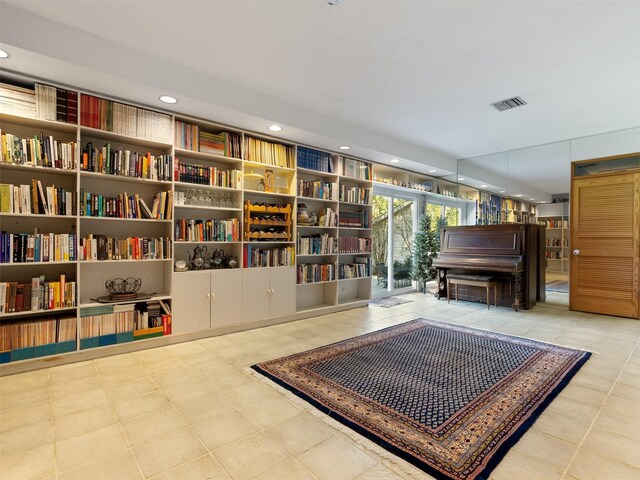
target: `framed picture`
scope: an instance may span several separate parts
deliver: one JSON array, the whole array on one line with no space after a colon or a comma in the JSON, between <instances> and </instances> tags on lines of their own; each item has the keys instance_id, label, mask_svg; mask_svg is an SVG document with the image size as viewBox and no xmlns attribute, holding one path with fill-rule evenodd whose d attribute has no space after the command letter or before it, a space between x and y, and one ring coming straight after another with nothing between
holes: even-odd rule
<instances>
[{"instance_id":1,"label":"framed picture","mask_svg":"<svg viewBox=\"0 0 640 480\"><path fill-rule=\"evenodd\" d=\"M264 190L267 192L272 192L274 187L274 179L273 170L267 169L265 172L265 186Z\"/></svg>"}]
</instances>

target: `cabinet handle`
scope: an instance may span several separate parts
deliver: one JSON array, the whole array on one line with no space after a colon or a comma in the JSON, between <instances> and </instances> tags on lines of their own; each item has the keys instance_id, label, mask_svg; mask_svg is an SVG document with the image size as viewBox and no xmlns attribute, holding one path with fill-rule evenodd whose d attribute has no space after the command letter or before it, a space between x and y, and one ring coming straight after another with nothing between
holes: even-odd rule
<instances>
[{"instance_id":1,"label":"cabinet handle","mask_svg":"<svg viewBox=\"0 0 640 480\"><path fill-rule=\"evenodd\" d=\"M210 293L212 301L216 302L215 301L215 297L216 299L215 293Z\"/></svg>"},{"instance_id":2,"label":"cabinet handle","mask_svg":"<svg viewBox=\"0 0 640 480\"><path fill-rule=\"evenodd\" d=\"M211 293L207 293L207 297L208 301L211 301Z\"/></svg>"}]
</instances>

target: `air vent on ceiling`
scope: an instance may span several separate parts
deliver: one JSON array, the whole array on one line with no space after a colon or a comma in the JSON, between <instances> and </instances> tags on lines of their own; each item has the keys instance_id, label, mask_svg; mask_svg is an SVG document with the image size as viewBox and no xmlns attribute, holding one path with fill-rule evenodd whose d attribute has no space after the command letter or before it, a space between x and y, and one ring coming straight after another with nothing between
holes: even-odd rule
<instances>
[{"instance_id":1,"label":"air vent on ceiling","mask_svg":"<svg viewBox=\"0 0 640 480\"><path fill-rule=\"evenodd\" d=\"M521 97L518 96L496 102L489 104L497 110L501 112L507 110L522 106L528 104Z\"/></svg>"}]
</instances>

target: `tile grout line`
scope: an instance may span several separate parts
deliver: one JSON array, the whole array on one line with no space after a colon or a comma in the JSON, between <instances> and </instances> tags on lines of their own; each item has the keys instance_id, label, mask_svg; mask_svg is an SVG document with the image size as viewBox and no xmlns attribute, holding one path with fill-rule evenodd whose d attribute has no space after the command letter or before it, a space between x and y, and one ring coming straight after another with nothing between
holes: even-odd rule
<instances>
[{"instance_id":1,"label":"tile grout line","mask_svg":"<svg viewBox=\"0 0 640 480\"><path fill-rule=\"evenodd\" d=\"M635 351L637 350L640 343L640 338L638 338L634 347L629 354L624 364L621 366L620 371L613 384L607 393L607 396L595 415L589 426L572 457L562 473L562 479L569 478L568 472L571 467L572 466L586 439L600 415L602 410L609 399L618 382ZM617 461L608 457L604 457L613 461Z\"/></svg>"}]
</instances>

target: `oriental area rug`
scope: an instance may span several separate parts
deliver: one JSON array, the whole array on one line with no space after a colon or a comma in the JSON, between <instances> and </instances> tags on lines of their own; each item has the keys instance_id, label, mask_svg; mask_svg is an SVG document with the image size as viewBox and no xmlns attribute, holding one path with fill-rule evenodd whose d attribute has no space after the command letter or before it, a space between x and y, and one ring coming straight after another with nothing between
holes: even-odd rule
<instances>
[{"instance_id":1,"label":"oriental area rug","mask_svg":"<svg viewBox=\"0 0 640 480\"><path fill-rule=\"evenodd\" d=\"M252 368L343 424L438 479L486 479L498 463L587 360L591 353L516 337L423 319L412 321L315 349L255 365Z\"/></svg>"}]
</instances>

